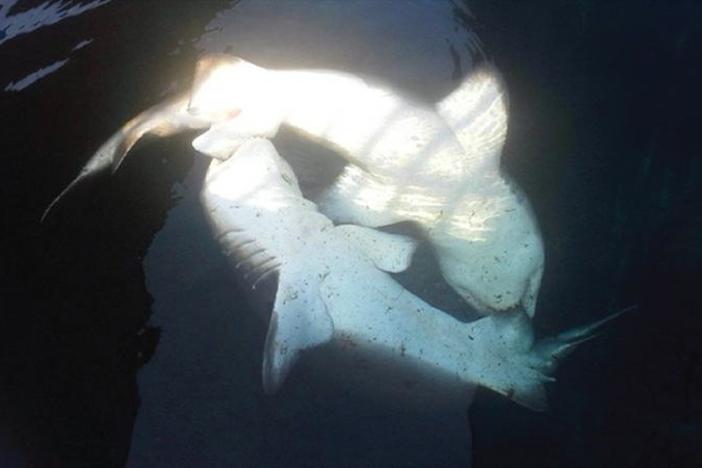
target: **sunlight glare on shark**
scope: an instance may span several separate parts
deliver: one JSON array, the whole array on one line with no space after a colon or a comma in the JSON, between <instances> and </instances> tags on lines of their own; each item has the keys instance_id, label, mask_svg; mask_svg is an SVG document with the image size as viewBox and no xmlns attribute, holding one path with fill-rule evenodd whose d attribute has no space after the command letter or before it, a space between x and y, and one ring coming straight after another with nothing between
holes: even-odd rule
<instances>
[{"instance_id":1,"label":"sunlight glare on shark","mask_svg":"<svg viewBox=\"0 0 702 468\"><path fill-rule=\"evenodd\" d=\"M599 327L611 318L540 341L535 342L530 319L522 312L516 311L490 315L470 323L464 323L431 306L396 282L387 272L400 272L409 266L413 250L413 244L403 237L353 225L336 226L302 195L293 171L268 140L255 139L244 142L227 161L211 161L200 197L213 233L233 266L248 285L255 286L272 274L277 274L277 289L264 349L263 368L263 388L270 393L275 392L304 352L310 358L324 356L325 369L315 369L330 374L343 363L344 380L371 387L373 391L392 395L393 399L434 407L455 403L468 406L475 386L487 387L531 409L540 410L547 408L543 383L550 381L559 360L579 343L590 338Z\"/></svg>"},{"instance_id":2,"label":"sunlight glare on shark","mask_svg":"<svg viewBox=\"0 0 702 468\"><path fill-rule=\"evenodd\" d=\"M317 354L375 361L380 377L390 379L389 369L409 377L434 397L439 387L464 396L476 385L487 387L533 409L545 408L543 383L551 380L558 360L614 316L535 343L531 322L543 266L543 247L536 223L526 200L499 172L499 159L506 131L506 103L499 78L489 66L470 74L458 88L434 108L404 98L387 88L370 86L358 78L338 72L310 71L270 71L231 56L209 55L199 61L192 91L168 100L134 117L99 149L72 183L53 201L43 216L78 182L110 167L114 173L135 142L147 134L163 136L189 130L208 129L193 141L194 148L213 159L201 198L216 238L237 266L248 265L243 278L254 285L268 275L277 274L278 288L264 352L263 379L266 390L275 392L303 351L321 347ZM417 240L376 231L372 228L407 220L418 223L435 250L444 277L466 301L488 316L466 324L433 307L397 284L387 272L401 272L408 266ZM302 197L296 175L265 138L274 136L283 124L336 148L349 162L342 175L313 202ZM366 373L354 365L347 373Z\"/></svg>"},{"instance_id":3,"label":"sunlight glare on shark","mask_svg":"<svg viewBox=\"0 0 702 468\"><path fill-rule=\"evenodd\" d=\"M116 170L132 144L145 134L165 135L192 129L209 129L193 141L194 148L216 158L227 158L240 142L254 136L273 137L283 124L306 136L331 147L349 161L340 176L313 200L333 222L378 227L406 221L415 223L434 250L442 273L448 284L478 312L485 314L520 308L533 317L543 269L543 243L530 205L517 186L501 173L499 163L507 128L507 104L502 82L494 68L486 65L473 72L448 96L434 107L403 97L387 87L371 85L351 75L333 71L305 70L268 70L227 54L209 54L198 60L192 92L139 114L100 148L78 176L52 203L47 211L78 182L106 167Z\"/></svg>"}]
</instances>

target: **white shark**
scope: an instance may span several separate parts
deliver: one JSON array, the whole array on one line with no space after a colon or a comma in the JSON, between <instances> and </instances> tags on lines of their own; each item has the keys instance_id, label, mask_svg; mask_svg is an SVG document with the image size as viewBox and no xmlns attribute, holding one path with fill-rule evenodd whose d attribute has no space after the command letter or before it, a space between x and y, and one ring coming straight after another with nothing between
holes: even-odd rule
<instances>
[{"instance_id":1,"label":"white shark","mask_svg":"<svg viewBox=\"0 0 702 468\"><path fill-rule=\"evenodd\" d=\"M551 380L558 360L578 343L588 338L604 321L565 333L555 338L535 343L529 318L523 311L494 314L470 323L464 323L431 306L402 287L387 272L402 271L409 265L414 244L407 239L368 228L351 225L336 226L302 195L295 174L268 140L256 139L243 142L227 161L212 161L200 197L213 233L236 269L254 286L275 271L279 280L264 351L263 380L265 391L275 392L303 351L325 346L308 354L334 361L324 370L338 368L342 358L344 378L364 383L376 392L390 392L395 397L422 403L456 401L469 402L475 385L487 387L533 409L544 409L546 405L543 383Z\"/></svg>"},{"instance_id":2,"label":"white shark","mask_svg":"<svg viewBox=\"0 0 702 468\"><path fill-rule=\"evenodd\" d=\"M378 227L402 221L414 221L434 248L444 279L476 310L483 313L521 308L533 315L543 269L543 245L537 224L526 198L500 173L499 164L507 127L506 96L497 73L490 66L472 73L457 89L436 106L417 103L382 86L372 86L354 76L328 71L272 71L227 55L207 55L198 62L193 91L143 112L129 122L96 152L77 177L50 205L49 210L75 183L108 166L116 170L129 148L145 134L165 135L189 129L210 129L193 141L194 148L215 158L225 158L242 142L253 136L273 137L284 124L334 148L350 162L338 179L316 199L320 211L336 222Z\"/></svg>"}]
</instances>

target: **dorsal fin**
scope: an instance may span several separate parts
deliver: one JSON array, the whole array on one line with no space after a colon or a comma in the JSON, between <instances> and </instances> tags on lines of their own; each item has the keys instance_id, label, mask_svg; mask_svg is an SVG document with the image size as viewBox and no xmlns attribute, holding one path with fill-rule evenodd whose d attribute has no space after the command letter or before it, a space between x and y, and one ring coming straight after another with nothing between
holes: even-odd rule
<instances>
[{"instance_id":1,"label":"dorsal fin","mask_svg":"<svg viewBox=\"0 0 702 468\"><path fill-rule=\"evenodd\" d=\"M505 142L508 124L508 101L506 91L501 76L493 65L483 65L468 75L458 87L437 104L437 110L454 132L466 153L466 157L474 161L477 166L484 167L494 171L499 169L501 153Z\"/></svg>"}]
</instances>

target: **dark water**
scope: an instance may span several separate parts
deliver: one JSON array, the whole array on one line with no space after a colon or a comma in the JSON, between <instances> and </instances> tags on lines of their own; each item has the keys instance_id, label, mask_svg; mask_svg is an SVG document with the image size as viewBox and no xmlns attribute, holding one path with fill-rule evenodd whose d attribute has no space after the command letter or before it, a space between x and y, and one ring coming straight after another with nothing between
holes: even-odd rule
<instances>
[{"instance_id":1,"label":"dark water","mask_svg":"<svg viewBox=\"0 0 702 468\"><path fill-rule=\"evenodd\" d=\"M702 270L702 151L696 137L701 116L698 85L702 82L702 8L692 2L466 2L475 17L466 16L459 1L319 3L311 10L302 2L279 2L273 12L227 1L112 1L38 29L0 23L0 76L3 216L0 363L0 466L464 466L489 467L692 467L702 465L702 329L698 291ZM85 185L67 200L47 226L37 223L42 210L89 156L124 121L186 83L198 53L227 49L270 66L334 67L372 75L429 100L444 95L477 56L475 34L504 74L511 98L510 132L503 164L530 197L543 230L548 260L535 320L540 333L553 333L633 303L639 307L564 362L550 391L551 411L536 414L481 390L468 413L420 415L315 385L313 375L294 375L279 396L266 398L260 390L260 350L265 329L248 308L205 228L195 200L203 168L184 137L140 145L119 173ZM0 2L1 19L41 6L41 1ZM47 75L31 84L22 78L42 69Z\"/></svg>"}]
</instances>

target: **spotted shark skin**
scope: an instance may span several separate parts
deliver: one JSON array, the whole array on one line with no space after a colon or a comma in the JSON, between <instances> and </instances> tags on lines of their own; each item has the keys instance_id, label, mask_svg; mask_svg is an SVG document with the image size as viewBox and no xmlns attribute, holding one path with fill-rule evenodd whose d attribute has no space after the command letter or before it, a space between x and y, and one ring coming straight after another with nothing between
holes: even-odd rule
<instances>
[{"instance_id":1,"label":"spotted shark skin","mask_svg":"<svg viewBox=\"0 0 702 468\"><path fill-rule=\"evenodd\" d=\"M543 269L543 244L536 220L528 202L517 186L500 172L500 158L507 131L507 97L499 75L493 67L485 66L474 71L449 95L434 106L416 102L387 87L372 85L355 76L331 71L305 70L268 70L241 59L225 55L203 57L198 66L190 106L192 114L215 122L211 129L194 141L194 147L206 153L217 154L209 148L225 133L243 138L250 136L272 137L284 125L335 150L350 162L335 182L315 199L321 211L335 222L377 227L408 221L415 223L434 249L444 279L476 310L484 314L521 308L533 315Z\"/></svg>"},{"instance_id":2,"label":"spotted shark skin","mask_svg":"<svg viewBox=\"0 0 702 468\"><path fill-rule=\"evenodd\" d=\"M226 158L243 142L253 136L270 138L284 125L335 149L350 162L336 181L314 199L322 212L335 222L377 227L404 221L415 222L433 247L444 278L476 311L485 314L521 308L533 317L543 269L543 244L535 218L526 198L498 169L507 128L507 98L497 71L489 67L477 70L436 106L415 102L386 87L370 85L355 76L336 72L311 70L271 71L226 54L205 55L197 64L192 91L149 109L130 121L96 152L73 182L51 204L43 216L78 182L104 169L116 170L133 144L145 134L161 136L194 129L208 130L193 140L194 148L214 158Z\"/></svg>"},{"instance_id":3,"label":"spotted shark skin","mask_svg":"<svg viewBox=\"0 0 702 468\"><path fill-rule=\"evenodd\" d=\"M540 410L546 407L543 383L551 381L558 360L578 343L589 338L601 323L573 330L551 339L535 342L528 316L522 311L491 315L467 324L433 307L398 284L386 271L403 271L410 264L413 244L374 229L346 225L336 226L302 195L293 172L271 143L263 138L242 143L227 160L212 160L201 194L201 200L213 234L237 271L245 261L250 265L244 281L254 287L269 271L277 274L278 285L265 346L263 362L263 386L268 393L277 391L296 362L305 354L338 356L323 371L328 372L341 362L348 363L341 371L366 381L376 392L385 385L391 387L391 395L425 403L444 399L448 395L467 406L475 386L487 387L533 409Z\"/></svg>"},{"instance_id":4,"label":"spotted shark skin","mask_svg":"<svg viewBox=\"0 0 702 468\"><path fill-rule=\"evenodd\" d=\"M44 216L79 182L104 170L115 172L132 146L145 135L165 136L188 130L208 130L193 141L194 147L213 159L201 197L214 235L244 282L253 287L275 273L279 285L264 350L263 385L268 392L276 391L301 355L309 351L310 357L335 356L324 372L336 369L345 375L353 374L370 384L373 392L381 390L379 384L394 381L389 394L409 393L425 395L420 401L443 401L442 390L466 403L476 385L487 387L531 408L542 409L546 406L543 385L550 380L558 360L581 342L591 338L609 318L535 343L527 306L491 315L471 323L463 323L424 302L395 282L387 273L403 271L410 262L416 241L356 225L335 226L331 218L343 219L345 209L303 199L294 173L267 140L252 140L252 135L272 136L280 122L264 111L262 120L223 101L225 107L193 109L194 95L203 85L196 82L194 91L170 99L137 115L100 147L73 182L48 207ZM457 139L468 139L475 126L462 127L457 119L452 125ZM213 66L212 58L201 61L199 68ZM352 170L367 170L359 159ZM456 98L465 100L463 86ZM442 109L453 109L450 99ZM348 367L338 364L351 361Z\"/></svg>"}]
</instances>

